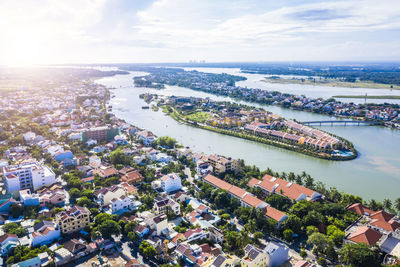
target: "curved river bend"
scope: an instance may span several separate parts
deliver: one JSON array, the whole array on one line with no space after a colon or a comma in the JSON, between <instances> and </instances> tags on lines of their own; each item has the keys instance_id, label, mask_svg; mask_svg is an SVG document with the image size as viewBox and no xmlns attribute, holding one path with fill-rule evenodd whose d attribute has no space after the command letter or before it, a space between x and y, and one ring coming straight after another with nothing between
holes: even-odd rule
<instances>
[{"instance_id":1,"label":"curved river bend","mask_svg":"<svg viewBox=\"0 0 400 267\"><path fill-rule=\"evenodd\" d=\"M113 107L113 113L118 117L124 119L128 122L151 131L160 136L167 135L173 137L186 146L190 146L193 150L210 154L214 153L244 159L247 164L254 164L263 170L269 167L275 171L300 173L304 170L317 180L346 192L359 195L367 199L373 198L379 200L386 198L394 199L400 196L400 131L382 127L368 126L325 126L320 128L346 138L353 142L360 154L356 160L340 162L319 159L267 145L224 135L188 126L177 122L160 111L144 110L140 107L146 104L138 96L145 92L167 95L206 97L219 101L225 100L239 102L226 97L222 97L175 86L168 86L163 90L158 90L134 87L132 77L145 74L138 72L132 72L128 75L118 75L97 80L97 82L106 86L117 88L112 91L115 97L111 99L110 103ZM286 109L275 106L252 105L262 107L286 118L294 118L300 121L328 119L333 119L328 116ZM313 86L314 90L318 90L318 86ZM245 86L244 81L240 86ZM250 82L254 84L254 79Z\"/></svg>"}]
</instances>

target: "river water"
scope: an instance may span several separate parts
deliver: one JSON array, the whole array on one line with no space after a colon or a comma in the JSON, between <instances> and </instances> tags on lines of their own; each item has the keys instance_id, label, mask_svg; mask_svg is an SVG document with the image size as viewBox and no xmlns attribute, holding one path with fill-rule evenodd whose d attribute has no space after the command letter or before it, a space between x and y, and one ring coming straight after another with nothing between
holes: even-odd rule
<instances>
[{"instance_id":1,"label":"river water","mask_svg":"<svg viewBox=\"0 0 400 267\"><path fill-rule=\"evenodd\" d=\"M229 98L209 94L175 86L168 86L163 90L134 87L132 77L145 74L138 72L132 72L128 75L118 75L97 80L97 82L106 86L117 88L112 91L114 96L109 103L113 106L113 113L118 117L124 119L128 122L151 131L160 136L167 135L173 137L186 146L190 146L193 150L210 154L214 153L244 159L247 164L254 164L263 170L268 167L275 171L280 171L300 173L304 170L316 180L321 181L329 186L334 186L342 191L359 195L366 199L373 198L379 200L386 198L394 199L400 196L400 131L382 127L370 126L324 126L320 128L336 134L353 142L360 154L356 160L340 162L318 159L298 153L242 139L219 134L181 124L159 111L145 110L141 108L146 103L138 97L142 93L155 93L166 95L206 97L220 101L224 100L235 101ZM287 118L294 118L300 121L328 119L333 118L323 115L286 109L277 106L257 105L252 106L259 106ZM258 78L250 74L246 74L250 80L241 82L240 86L257 87L251 84ZM324 89L317 86L311 87L320 92L315 94L325 94ZM337 88L329 88L334 91Z\"/></svg>"},{"instance_id":2,"label":"river water","mask_svg":"<svg viewBox=\"0 0 400 267\"><path fill-rule=\"evenodd\" d=\"M242 73L239 68L183 68L186 70L197 70L202 72L215 73L221 73L223 72L234 75L243 76L248 80L237 82L236 85L251 88L257 88L298 95L306 95L307 97L318 98L320 97L326 99L336 95L364 95L366 94L371 96L376 95L400 96L400 90L364 88L358 88L336 87L315 85L291 84L284 84L264 82L265 77L272 75L258 74L252 74ZM400 99L367 99L366 103L391 103L400 104ZM347 103L353 102L354 103L364 103L364 99L335 98L336 100ZM289 78L295 76L280 75L283 77ZM303 76L296 76L297 78L301 78Z\"/></svg>"}]
</instances>

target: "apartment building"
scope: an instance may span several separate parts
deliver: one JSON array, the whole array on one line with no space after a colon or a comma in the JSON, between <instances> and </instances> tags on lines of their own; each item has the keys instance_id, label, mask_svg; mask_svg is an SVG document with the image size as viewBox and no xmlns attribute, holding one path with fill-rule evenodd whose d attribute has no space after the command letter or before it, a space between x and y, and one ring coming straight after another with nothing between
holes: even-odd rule
<instances>
[{"instance_id":1,"label":"apartment building","mask_svg":"<svg viewBox=\"0 0 400 267\"><path fill-rule=\"evenodd\" d=\"M56 214L55 222L56 222L60 229L62 234L67 234L75 232L80 230L87 226L89 226L90 222L90 211L85 207L74 206L74 207L69 210L60 212Z\"/></svg>"},{"instance_id":2,"label":"apartment building","mask_svg":"<svg viewBox=\"0 0 400 267\"><path fill-rule=\"evenodd\" d=\"M120 134L120 130L119 128L104 126L100 126L102 127L95 127L87 129L86 129L82 132L81 139L83 142L87 142L88 140L105 141L113 139L116 136Z\"/></svg>"},{"instance_id":3,"label":"apartment building","mask_svg":"<svg viewBox=\"0 0 400 267\"><path fill-rule=\"evenodd\" d=\"M15 165L3 167L3 171L5 179L5 184L8 192L12 193L16 193L20 190L27 189L36 190L42 187L50 184L55 183L56 179L55 174L50 168L37 162L30 162L28 163L24 163L19 165Z\"/></svg>"}]
</instances>

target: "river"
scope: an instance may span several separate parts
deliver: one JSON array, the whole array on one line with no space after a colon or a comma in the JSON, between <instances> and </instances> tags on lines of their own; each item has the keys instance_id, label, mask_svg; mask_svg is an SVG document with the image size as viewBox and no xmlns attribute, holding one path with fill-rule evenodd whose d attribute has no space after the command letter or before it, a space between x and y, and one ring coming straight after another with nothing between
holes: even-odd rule
<instances>
[{"instance_id":1,"label":"river","mask_svg":"<svg viewBox=\"0 0 400 267\"><path fill-rule=\"evenodd\" d=\"M109 103L113 106L113 113L118 117L124 119L128 122L151 131L160 136L167 135L173 137L186 146L190 146L193 150L210 154L214 153L244 159L247 164L253 164L263 170L269 167L275 171L300 173L304 170L317 180L321 181L329 186L334 186L342 191L362 196L363 198L381 200L388 197L392 200L400 196L400 131L382 127L368 126L324 126L320 128L336 134L352 141L361 155L356 159L351 161L338 162L319 159L267 145L224 135L188 126L177 122L160 111L144 110L140 107L146 104L138 96L145 92L167 95L206 97L219 101L223 100L236 101L226 97L217 96L176 86L168 86L163 90L134 87L132 78L136 75L141 75L145 73L132 72L128 75L118 75L97 80L97 82L106 86L117 88L112 90L114 96ZM327 119L333 118L323 115L286 109L277 106L257 105L286 118L294 118L300 121ZM255 81L255 76L247 81L241 82L240 86L256 87L251 85ZM313 86L314 90L323 90L317 86ZM337 88L329 88L333 91Z\"/></svg>"},{"instance_id":2,"label":"river","mask_svg":"<svg viewBox=\"0 0 400 267\"><path fill-rule=\"evenodd\" d=\"M364 95L366 94L371 96L376 95L400 96L400 90L366 88L357 88L337 87L316 85L298 84L288 84L272 83L263 81L266 77L272 75L242 73L239 68L183 68L187 71L194 70L211 73L221 73L223 72L234 75L243 76L248 80L237 82L236 85L251 88L258 88L273 91L278 91L284 93L299 95L306 95L307 97L318 98L320 97L326 99L336 95ZM389 103L400 104L400 99L367 99L365 103ZM364 103L365 99L336 98L336 100L347 103L353 102L354 103ZM301 78L304 76L297 76L279 75L286 78L291 77Z\"/></svg>"}]
</instances>

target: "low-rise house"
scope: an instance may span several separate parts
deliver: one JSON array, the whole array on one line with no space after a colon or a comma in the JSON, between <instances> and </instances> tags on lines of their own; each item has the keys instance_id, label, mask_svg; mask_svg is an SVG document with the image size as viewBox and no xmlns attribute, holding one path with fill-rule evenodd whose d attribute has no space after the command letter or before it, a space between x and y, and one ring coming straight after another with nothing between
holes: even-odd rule
<instances>
[{"instance_id":1,"label":"low-rise house","mask_svg":"<svg viewBox=\"0 0 400 267\"><path fill-rule=\"evenodd\" d=\"M112 199L117 199L121 197L126 195L126 193L123 186L119 185L113 185L113 186L105 188L100 189L95 191L95 194L97 198L103 206L108 206L111 202Z\"/></svg>"},{"instance_id":2,"label":"low-rise house","mask_svg":"<svg viewBox=\"0 0 400 267\"><path fill-rule=\"evenodd\" d=\"M70 210L64 211L57 213L55 217L55 221L59 227L61 231L62 234L67 234L79 231L90 224L90 211L85 207L74 206Z\"/></svg>"},{"instance_id":3,"label":"low-rise house","mask_svg":"<svg viewBox=\"0 0 400 267\"><path fill-rule=\"evenodd\" d=\"M288 256L289 248L278 243L272 241L267 244L263 250L265 252L269 255L269 263L268 267L276 267L281 266L286 262L289 260L289 254Z\"/></svg>"},{"instance_id":4,"label":"low-rise house","mask_svg":"<svg viewBox=\"0 0 400 267\"><path fill-rule=\"evenodd\" d=\"M172 173L170 174L164 175L161 179L161 186L163 190L164 191L168 193L174 191L179 190L182 188L181 179L178 174L174 173Z\"/></svg>"},{"instance_id":5,"label":"low-rise house","mask_svg":"<svg viewBox=\"0 0 400 267\"><path fill-rule=\"evenodd\" d=\"M99 168L94 170L93 173L95 175L99 175L99 177L104 179L113 177L118 176L118 172L115 168L111 167L101 167Z\"/></svg>"},{"instance_id":6,"label":"low-rise house","mask_svg":"<svg viewBox=\"0 0 400 267\"><path fill-rule=\"evenodd\" d=\"M160 235L169 231L167 216L164 214L160 214L162 215L154 216L153 214L149 216L148 216L146 220L147 225L151 228L149 229L155 230L156 235Z\"/></svg>"},{"instance_id":7,"label":"low-rise house","mask_svg":"<svg viewBox=\"0 0 400 267\"><path fill-rule=\"evenodd\" d=\"M128 211L133 210L133 207L135 200L133 196L128 196L122 195L121 197L112 199L110 203L110 207L113 214Z\"/></svg>"},{"instance_id":8,"label":"low-rise house","mask_svg":"<svg viewBox=\"0 0 400 267\"><path fill-rule=\"evenodd\" d=\"M209 236L210 240L214 242L214 243L218 243L221 244L223 242L224 238L224 236L222 232L216 228L214 227L210 227L208 228Z\"/></svg>"},{"instance_id":9,"label":"low-rise house","mask_svg":"<svg viewBox=\"0 0 400 267\"><path fill-rule=\"evenodd\" d=\"M88 247L83 241L75 238L63 243L64 248L66 248L75 258L79 258L84 256L88 254L89 253L88 248Z\"/></svg>"},{"instance_id":10,"label":"low-rise house","mask_svg":"<svg viewBox=\"0 0 400 267\"><path fill-rule=\"evenodd\" d=\"M142 140L144 145L148 146L150 145L157 140L156 136L155 136L150 132L146 130L144 130L142 131L136 132L136 136L141 140Z\"/></svg>"},{"instance_id":11,"label":"low-rise house","mask_svg":"<svg viewBox=\"0 0 400 267\"><path fill-rule=\"evenodd\" d=\"M35 257L21 262L11 265L11 267L38 267L42 266L42 264L41 260L39 256L37 256Z\"/></svg>"},{"instance_id":12,"label":"low-rise house","mask_svg":"<svg viewBox=\"0 0 400 267\"><path fill-rule=\"evenodd\" d=\"M250 244L249 244L244 248L245 254L241 261L241 266L244 267L265 267L269 266L269 255L263 251Z\"/></svg>"},{"instance_id":13,"label":"low-rise house","mask_svg":"<svg viewBox=\"0 0 400 267\"><path fill-rule=\"evenodd\" d=\"M349 242L358 243L362 243L366 244L370 246L376 244L382 236L382 234L375 230L367 226L364 226L360 227L355 231L351 233L346 236L346 240Z\"/></svg>"},{"instance_id":14,"label":"low-rise house","mask_svg":"<svg viewBox=\"0 0 400 267\"><path fill-rule=\"evenodd\" d=\"M50 221L42 221L35 225L34 226L34 230L35 231L30 234L30 238L32 241L32 246L39 246L51 244L54 240L60 237L60 231L59 226Z\"/></svg>"},{"instance_id":15,"label":"low-rise house","mask_svg":"<svg viewBox=\"0 0 400 267\"><path fill-rule=\"evenodd\" d=\"M144 179L144 178L138 171L134 170L134 171L127 172L127 173L123 175L120 179L121 182L126 182L130 184L137 184L141 183Z\"/></svg>"},{"instance_id":16,"label":"low-rise house","mask_svg":"<svg viewBox=\"0 0 400 267\"><path fill-rule=\"evenodd\" d=\"M156 215L163 214L167 214L168 211L170 211L174 213L175 215L179 215L180 213L180 204L178 203L166 196L157 196L154 200L153 210Z\"/></svg>"},{"instance_id":17,"label":"low-rise house","mask_svg":"<svg viewBox=\"0 0 400 267\"><path fill-rule=\"evenodd\" d=\"M0 239L0 251L1 255L6 255L11 251L19 244L19 240L16 234L4 234Z\"/></svg>"},{"instance_id":18,"label":"low-rise house","mask_svg":"<svg viewBox=\"0 0 400 267\"><path fill-rule=\"evenodd\" d=\"M67 249L63 247L60 248L54 251L55 257L55 262L57 265L58 266L65 264L72 260L73 256L73 254Z\"/></svg>"},{"instance_id":19,"label":"low-rise house","mask_svg":"<svg viewBox=\"0 0 400 267\"><path fill-rule=\"evenodd\" d=\"M249 187L257 187L262 189L265 193L270 194L274 193L282 195L296 201L305 200L310 200L312 201L320 199L322 195L315 191L307 188L303 186L278 178L273 177L267 174L266 174L261 181L254 178L249 181Z\"/></svg>"}]
</instances>

